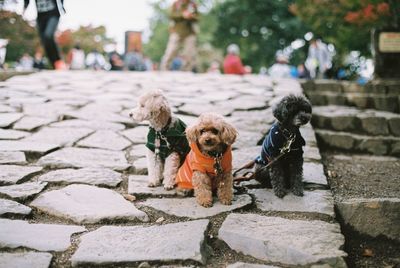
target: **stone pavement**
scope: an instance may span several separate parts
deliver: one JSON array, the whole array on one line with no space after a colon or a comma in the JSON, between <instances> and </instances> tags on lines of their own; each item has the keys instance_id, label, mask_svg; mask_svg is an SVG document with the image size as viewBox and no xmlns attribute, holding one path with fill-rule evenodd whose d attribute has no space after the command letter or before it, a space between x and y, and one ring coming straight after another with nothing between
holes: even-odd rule
<instances>
[{"instance_id":1,"label":"stone pavement","mask_svg":"<svg viewBox=\"0 0 400 268\"><path fill-rule=\"evenodd\" d=\"M302 92L300 84L292 79L275 81L259 76L230 76L182 73L83 72L42 72L26 76L14 77L0 84L0 218L0 267L68 267L73 266L140 267L196 267L345 267L344 238L335 219L333 199L328 187L314 133L310 125L301 130L307 142L304 170L306 190L304 198L289 195L281 200L255 182L246 182L242 191L237 191L232 206L225 206L216 201L212 208L200 208L192 198L180 198L172 191L146 187L145 139L148 129L145 124L136 124L129 119L128 112L134 106L139 95L149 89L158 88L164 90L176 114L190 125L201 112L215 112L223 114L238 129L239 135L233 151L234 167L238 167L256 156L260 148L258 144L272 123L271 105L285 94Z\"/></svg>"}]
</instances>

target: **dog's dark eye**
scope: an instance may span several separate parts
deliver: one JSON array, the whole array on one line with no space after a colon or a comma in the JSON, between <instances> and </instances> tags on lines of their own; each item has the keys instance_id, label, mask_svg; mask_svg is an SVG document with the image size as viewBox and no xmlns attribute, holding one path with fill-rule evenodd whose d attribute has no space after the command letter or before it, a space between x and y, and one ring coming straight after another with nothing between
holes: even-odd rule
<instances>
[{"instance_id":1,"label":"dog's dark eye","mask_svg":"<svg viewBox=\"0 0 400 268\"><path fill-rule=\"evenodd\" d=\"M211 128L211 132L215 135L219 134L218 133L218 130L213 128L212 130Z\"/></svg>"},{"instance_id":2,"label":"dog's dark eye","mask_svg":"<svg viewBox=\"0 0 400 268\"><path fill-rule=\"evenodd\" d=\"M201 129L200 132L200 134L202 134L206 132L206 130L205 129Z\"/></svg>"}]
</instances>

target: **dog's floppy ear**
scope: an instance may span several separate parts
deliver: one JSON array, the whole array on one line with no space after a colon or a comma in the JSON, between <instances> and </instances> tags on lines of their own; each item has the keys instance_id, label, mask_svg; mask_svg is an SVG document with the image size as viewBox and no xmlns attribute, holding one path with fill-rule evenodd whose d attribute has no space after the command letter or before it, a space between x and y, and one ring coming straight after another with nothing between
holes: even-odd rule
<instances>
[{"instance_id":1,"label":"dog's floppy ear","mask_svg":"<svg viewBox=\"0 0 400 268\"><path fill-rule=\"evenodd\" d=\"M287 120L288 115L288 111L286 107L287 100L285 98L277 104L273 109L273 114L276 119L281 123Z\"/></svg>"},{"instance_id":2,"label":"dog's floppy ear","mask_svg":"<svg viewBox=\"0 0 400 268\"><path fill-rule=\"evenodd\" d=\"M199 135L199 131L197 123L192 125L187 127L185 131L187 139L190 142L188 143L193 143L197 142L198 137Z\"/></svg>"},{"instance_id":3,"label":"dog's floppy ear","mask_svg":"<svg viewBox=\"0 0 400 268\"><path fill-rule=\"evenodd\" d=\"M169 118L171 115L171 110L169 106L168 102L164 96L162 95L154 95L152 98L151 102L151 106L152 108L150 113L152 118L160 120L162 122L166 122Z\"/></svg>"},{"instance_id":4,"label":"dog's floppy ear","mask_svg":"<svg viewBox=\"0 0 400 268\"><path fill-rule=\"evenodd\" d=\"M225 144L230 145L234 143L236 139L237 135L237 132L235 128L230 124L226 122L225 121L222 125L222 129L221 136L222 139Z\"/></svg>"}]
</instances>

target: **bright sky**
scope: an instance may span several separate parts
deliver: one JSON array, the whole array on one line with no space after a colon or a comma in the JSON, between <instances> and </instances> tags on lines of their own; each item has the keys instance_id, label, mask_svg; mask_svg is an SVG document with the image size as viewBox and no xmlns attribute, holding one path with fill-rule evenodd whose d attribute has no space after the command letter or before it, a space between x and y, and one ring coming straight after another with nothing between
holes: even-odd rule
<instances>
[{"instance_id":1,"label":"bright sky","mask_svg":"<svg viewBox=\"0 0 400 268\"><path fill-rule=\"evenodd\" d=\"M146 41L149 35L149 21L152 15L152 9L151 5L152 0L68 0L64 0L65 8L67 12L61 19L59 27L60 30L71 29L76 29L81 25L89 25L98 26L102 25L106 26L108 36L114 38L118 44L118 50L122 53L124 45L124 33L129 30L138 31L143 31L143 39ZM36 18L36 8L33 0L32 0L25 15L26 19L32 20ZM20 1L19 14L22 10L22 1Z\"/></svg>"}]
</instances>

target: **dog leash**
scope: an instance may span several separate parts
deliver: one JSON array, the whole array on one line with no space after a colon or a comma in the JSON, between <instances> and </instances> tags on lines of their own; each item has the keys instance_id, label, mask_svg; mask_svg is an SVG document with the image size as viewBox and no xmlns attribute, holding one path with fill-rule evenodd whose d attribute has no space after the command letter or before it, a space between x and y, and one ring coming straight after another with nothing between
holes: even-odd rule
<instances>
[{"instance_id":1,"label":"dog leash","mask_svg":"<svg viewBox=\"0 0 400 268\"><path fill-rule=\"evenodd\" d=\"M252 169L256 163L254 159L244 165L238 169L233 173L233 177L234 184L237 184L243 181L247 181L253 179L255 175L255 172L251 171L245 172L242 176L238 177L235 176L241 171L245 169ZM268 164L259 169L259 171L263 171L271 166L278 160L287 153L288 153L292 150L291 147L292 144L296 138L296 136L294 133L290 135L285 144L280 150L280 154L269 162Z\"/></svg>"}]
</instances>

